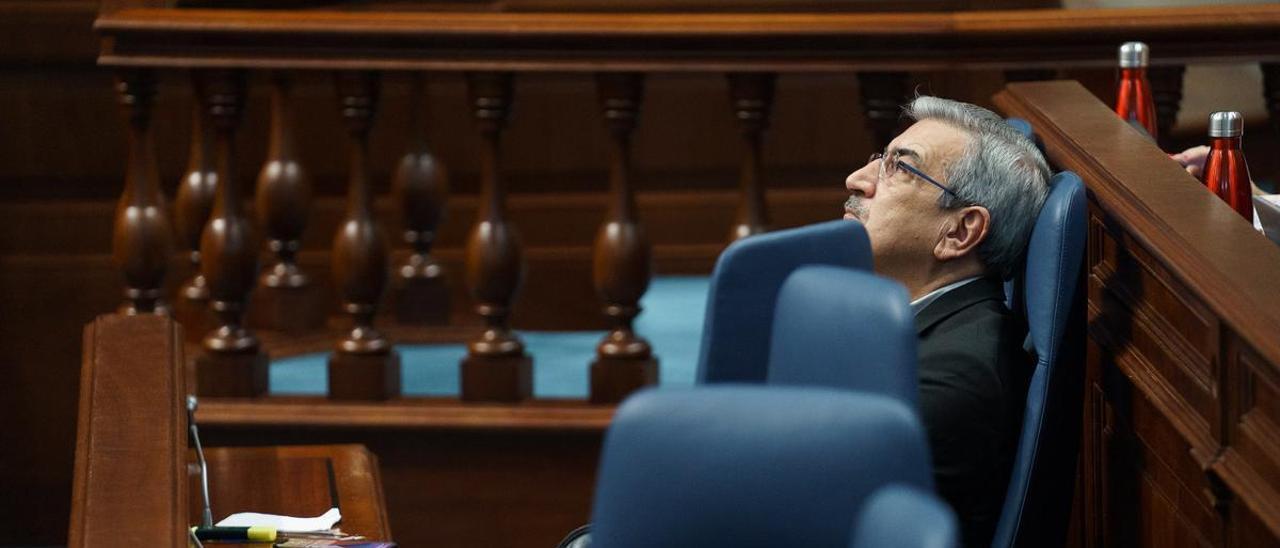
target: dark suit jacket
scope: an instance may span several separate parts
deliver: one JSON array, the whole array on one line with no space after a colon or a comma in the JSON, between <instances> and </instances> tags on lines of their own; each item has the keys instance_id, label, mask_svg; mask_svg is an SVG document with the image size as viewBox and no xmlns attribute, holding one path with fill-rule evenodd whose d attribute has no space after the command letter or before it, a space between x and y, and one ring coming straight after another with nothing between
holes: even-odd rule
<instances>
[{"instance_id":1,"label":"dark suit jacket","mask_svg":"<svg viewBox=\"0 0 1280 548\"><path fill-rule=\"evenodd\" d=\"M1022 348L1027 329L1004 305L1003 286L997 279L983 278L949 291L926 306L916 316L919 350L918 368L921 412L931 447L936 483L940 494L958 513L965 546L983 548L989 546L1000 514L1018 438L1031 367L1027 353Z\"/></svg>"}]
</instances>

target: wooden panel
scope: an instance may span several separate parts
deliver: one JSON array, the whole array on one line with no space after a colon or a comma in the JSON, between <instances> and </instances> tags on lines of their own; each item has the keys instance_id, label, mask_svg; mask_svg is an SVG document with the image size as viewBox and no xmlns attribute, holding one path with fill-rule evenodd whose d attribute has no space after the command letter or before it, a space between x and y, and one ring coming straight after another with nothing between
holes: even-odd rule
<instances>
[{"instance_id":1,"label":"wooden panel","mask_svg":"<svg viewBox=\"0 0 1280 548\"><path fill-rule=\"evenodd\" d=\"M379 540L391 540L391 536L377 457L360 445L337 445L337 446L217 447L205 449L209 472L210 503L215 523L233 513L247 511L297 516L318 516L333 507L339 507L343 517L339 525L344 532ZM200 494L198 467L190 466L188 516L191 523L199 523L203 506Z\"/></svg>"},{"instance_id":2,"label":"wooden panel","mask_svg":"<svg viewBox=\"0 0 1280 548\"><path fill-rule=\"evenodd\" d=\"M1232 443L1214 469L1232 489L1246 494L1239 503L1261 524L1265 525L1274 537L1280 537L1280 377L1246 344L1233 337L1227 354L1232 366L1233 379L1229 437Z\"/></svg>"},{"instance_id":3,"label":"wooden panel","mask_svg":"<svg viewBox=\"0 0 1280 548\"><path fill-rule=\"evenodd\" d=\"M577 403L541 403L516 406L480 406L473 414L470 406L431 400L406 400L378 404L338 405L319 399L299 399L277 403L202 402L199 417L206 443L224 445L267 443L300 444L359 442L376 454L380 464L392 530L401 546L482 546L494 548L552 546L573 528L587 522L604 427L613 411L611 407L592 407ZM300 426L293 423L311 409L321 416Z\"/></svg>"},{"instance_id":4,"label":"wooden panel","mask_svg":"<svg viewBox=\"0 0 1280 548\"><path fill-rule=\"evenodd\" d=\"M86 327L69 542L69 546L142 546L161 541L170 546L186 545L186 421L183 402L185 397L180 327L166 317L105 315Z\"/></svg>"},{"instance_id":5,"label":"wooden panel","mask_svg":"<svg viewBox=\"0 0 1280 548\"><path fill-rule=\"evenodd\" d=\"M1146 394L1160 405L1206 460L1218 451L1220 437L1213 427L1219 423L1218 413L1215 348L1217 324L1206 318L1201 305L1188 300L1189 291L1170 280L1168 273L1128 238L1108 231L1094 204L1090 219L1091 243L1097 243L1090 253L1089 299L1097 311L1091 326L1094 334L1101 344L1117 357L1116 362Z\"/></svg>"},{"instance_id":6,"label":"wooden panel","mask_svg":"<svg viewBox=\"0 0 1280 548\"><path fill-rule=\"evenodd\" d=\"M1089 188L1089 347L1083 451L1085 546L1268 546L1280 544L1280 372L1280 295L1274 284L1280 272L1280 251L1190 178L1176 164L1077 85L1063 82L1010 85L996 100L1009 112L1030 119L1055 163L1080 174Z\"/></svg>"}]
</instances>

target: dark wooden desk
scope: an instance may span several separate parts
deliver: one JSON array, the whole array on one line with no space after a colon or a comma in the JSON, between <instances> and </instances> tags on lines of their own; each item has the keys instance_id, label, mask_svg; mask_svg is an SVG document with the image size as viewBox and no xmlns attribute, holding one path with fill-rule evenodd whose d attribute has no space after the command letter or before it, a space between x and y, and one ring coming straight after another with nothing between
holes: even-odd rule
<instances>
[{"instance_id":1,"label":"dark wooden desk","mask_svg":"<svg viewBox=\"0 0 1280 548\"><path fill-rule=\"evenodd\" d=\"M68 547L81 548L155 546L188 547L188 526L199 522L202 506L195 454L188 450L181 329L168 317L105 315L86 327L75 473ZM211 499L215 520L242 510L300 516L317 516L332 507L335 497L343 516L340 526L344 531L379 540L391 539L377 458L362 445L299 446L210 448L205 454L209 463Z\"/></svg>"},{"instance_id":2,"label":"dark wooden desk","mask_svg":"<svg viewBox=\"0 0 1280 548\"><path fill-rule=\"evenodd\" d=\"M318 516L336 504L343 515L339 526L344 532L377 540L391 539L376 456L361 445L318 445L313 446L239 447L207 448L206 455L209 467L210 498L215 522L237 512L254 512L307 517ZM192 523L200 522L201 507L198 466L189 466L188 513ZM195 463L194 451L189 462Z\"/></svg>"}]
</instances>

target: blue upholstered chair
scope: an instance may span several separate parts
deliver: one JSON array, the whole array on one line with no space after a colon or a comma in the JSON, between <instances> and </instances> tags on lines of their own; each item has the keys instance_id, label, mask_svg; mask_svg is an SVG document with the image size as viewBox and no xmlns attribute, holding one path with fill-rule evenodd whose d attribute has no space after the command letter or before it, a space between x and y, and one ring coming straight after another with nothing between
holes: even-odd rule
<instances>
[{"instance_id":1,"label":"blue upholstered chair","mask_svg":"<svg viewBox=\"0 0 1280 548\"><path fill-rule=\"evenodd\" d=\"M861 509L854 527L854 540L850 548L881 548L900 547L923 548L955 548L958 544L959 531L957 519L946 503L931 493L899 484L890 484L878 490L870 496Z\"/></svg>"},{"instance_id":2,"label":"blue upholstered chair","mask_svg":"<svg viewBox=\"0 0 1280 548\"><path fill-rule=\"evenodd\" d=\"M1029 340L1037 359L1028 392L1021 435L1002 513L993 542L993 547L1061 545L1069 513L1079 432L1082 372L1080 368L1083 345L1083 301L1079 290L1086 239L1086 208L1084 183L1072 172L1063 172L1052 177L1050 192L1031 235L1025 269L1012 300L1013 311L1024 313L1029 329Z\"/></svg>"},{"instance_id":3,"label":"blue upholstered chair","mask_svg":"<svg viewBox=\"0 0 1280 548\"><path fill-rule=\"evenodd\" d=\"M720 256L713 273L708 294L696 382L763 382L766 377L771 331L777 294L787 276L800 265L825 264L867 270L871 269L870 245L864 228L857 222L840 220L762 234L740 240L729 246Z\"/></svg>"},{"instance_id":4,"label":"blue upholstered chair","mask_svg":"<svg viewBox=\"0 0 1280 548\"><path fill-rule=\"evenodd\" d=\"M908 294L900 283L868 272L823 265L801 266L787 278L779 292L774 317L767 380L770 385L806 385L859 390L895 397L913 407L917 403L918 389L916 369L918 340Z\"/></svg>"},{"instance_id":5,"label":"blue upholstered chair","mask_svg":"<svg viewBox=\"0 0 1280 548\"><path fill-rule=\"evenodd\" d=\"M865 499L883 485L897 483L927 492L932 490L932 475L926 437L914 410L894 398L847 391L815 388L727 385L642 391L625 402L617 412L606 435L594 500L591 545L603 548L762 547L795 546L849 548L856 516ZM919 521L917 527L933 526Z\"/></svg>"}]
</instances>

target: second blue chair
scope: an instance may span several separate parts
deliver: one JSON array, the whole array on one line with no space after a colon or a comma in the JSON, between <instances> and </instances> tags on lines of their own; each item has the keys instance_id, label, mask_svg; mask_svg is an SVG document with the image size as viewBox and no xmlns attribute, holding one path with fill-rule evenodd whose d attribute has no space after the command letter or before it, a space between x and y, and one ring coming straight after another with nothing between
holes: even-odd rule
<instances>
[{"instance_id":1,"label":"second blue chair","mask_svg":"<svg viewBox=\"0 0 1280 548\"><path fill-rule=\"evenodd\" d=\"M779 293L774 316L767 382L776 385L805 385L858 390L894 397L914 407L918 396L916 330L906 288L895 281L867 272L838 267L810 265L799 268L788 277Z\"/></svg>"}]
</instances>

